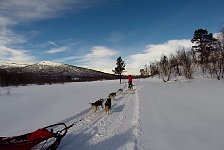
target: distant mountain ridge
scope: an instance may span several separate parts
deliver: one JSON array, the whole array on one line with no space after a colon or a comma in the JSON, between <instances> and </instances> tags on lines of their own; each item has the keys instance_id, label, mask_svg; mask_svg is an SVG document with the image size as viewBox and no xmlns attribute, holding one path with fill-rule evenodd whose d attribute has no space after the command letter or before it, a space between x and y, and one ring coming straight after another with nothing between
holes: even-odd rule
<instances>
[{"instance_id":1,"label":"distant mountain ridge","mask_svg":"<svg viewBox=\"0 0 224 150\"><path fill-rule=\"evenodd\" d=\"M115 75L94 70L81 67L79 67L67 64L57 63L49 61L43 61L38 63L32 64L26 64L8 63L0 64L1 81L3 79L7 79L9 78L5 75L11 76L10 75L17 80L32 80L31 83L35 83L35 78L37 82L44 83L46 82L44 81L55 82L62 82L83 81L88 81L110 79L114 79L118 78ZM21 78L17 79L17 77L18 76Z\"/></svg>"}]
</instances>

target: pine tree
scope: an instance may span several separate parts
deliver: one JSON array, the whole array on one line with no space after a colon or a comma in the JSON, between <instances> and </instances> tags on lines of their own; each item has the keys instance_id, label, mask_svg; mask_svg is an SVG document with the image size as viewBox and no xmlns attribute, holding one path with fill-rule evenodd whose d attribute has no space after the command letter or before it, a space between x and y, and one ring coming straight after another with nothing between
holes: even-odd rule
<instances>
[{"instance_id":1,"label":"pine tree","mask_svg":"<svg viewBox=\"0 0 224 150\"><path fill-rule=\"evenodd\" d=\"M119 75L120 81L121 84L121 76L125 69L125 63L122 59L120 55L117 59L116 65L117 65L114 70L112 70L115 74Z\"/></svg>"},{"instance_id":2,"label":"pine tree","mask_svg":"<svg viewBox=\"0 0 224 150\"><path fill-rule=\"evenodd\" d=\"M217 39L213 38L213 34L211 33L207 33L209 32L205 29L197 29L199 30L195 30L193 37L191 41L191 42L197 44L194 46L192 46L192 48L194 52L194 53L198 53L199 55L199 60L200 64L204 64L208 63L208 61L210 53L214 50L213 46L216 41L216 40Z\"/></svg>"}]
</instances>

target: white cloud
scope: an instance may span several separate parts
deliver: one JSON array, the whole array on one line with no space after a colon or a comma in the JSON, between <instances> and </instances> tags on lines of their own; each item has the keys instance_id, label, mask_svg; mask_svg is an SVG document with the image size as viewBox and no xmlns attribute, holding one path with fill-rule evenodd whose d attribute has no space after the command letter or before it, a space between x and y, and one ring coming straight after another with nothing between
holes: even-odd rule
<instances>
[{"instance_id":1,"label":"white cloud","mask_svg":"<svg viewBox=\"0 0 224 150\"><path fill-rule=\"evenodd\" d=\"M168 56L171 54L175 54L175 52L179 49L184 47L186 48L190 48L192 45L191 41L188 39L184 39L180 40L169 40L168 42L160 44L150 44L146 46L145 50L142 51L142 52L131 55L130 56L125 59L127 59L126 64L127 62L126 69L131 75L131 73L135 74L139 74L139 70L144 67L144 65L149 63L149 61L159 60L162 54L164 54Z\"/></svg>"},{"instance_id":2,"label":"white cloud","mask_svg":"<svg viewBox=\"0 0 224 150\"><path fill-rule=\"evenodd\" d=\"M167 42L160 44L150 44L146 46L144 50L140 51L140 52L126 57L122 57L122 58L125 62L126 66L125 74L139 74L139 70L144 67L145 64L149 64L150 61L159 60L162 54L164 54L168 56L171 54L175 54L177 50L184 48L191 48L192 44L190 40L191 39L183 39L181 40L170 40ZM104 46L95 46L90 49L89 53L83 56L72 56L58 60L56 61L59 62L65 62L67 61L74 62L80 66L93 69L110 73L112 73L112 70L115 68L116 64L116 59L118 56L119 52L116 50L108 48Z\"/></svg>"},{"instance_id":3,"label":"white cloud","mask_svg":"<svg viewBox=\"0 0 224 150\"><path fill-rule=\"evenodd\" d=\"M70 0L57 1L53 0L40 0L36 1L24 0L1 0L0 3L0 13L14 20L20 21L29 20L34 20L47 18L51 18L56 16L62 10L66 10L64 9L69 8L69 4L73 2Z\"/></svg>"},{"instance_id":4,"label":"white cloud","mask_svg":"<svg viewBox=\"0 0 224 150\"><path fill-rule=\"evenodd\" d=\"M12 20L16 20L18 22L30 20L34 20L33 21L41 19L52 18L56 17L62 14L66 11L80 11L80 10L88 8L93 7L98 4L103 2L103 0L92 1L86 0L1 0L0 3L0 13L4 16L6 16Z\"/></svg>"},{"instance_id":5,"label":"white cloud","mask_svg":"<svg viewBox=\"0 0 224 150\"><path fill-rule=\"evenodd\" d=\"M13 46L11 45L21 44L27 41L26 40L24 37L14 33L9 27L10 26L14 24L15 23L6 18L0 16L0 59L1 63L3 61L22 62L22 63L26 62L31 63L29 62L35 61L35 58L31 56L27 53L27 51L20 49L10 48Z\"/></svg>"},{"instance_id":6,"label":"white cloud","mask_svg":"<svg viewBox=\"0 0 224 150\"><path fill-rule=\"evenodd\" d=\"M162 54L164 54L168 56L171 54L175 54L175 53L178 49L185 48L189 48L193 45L189 39L183 39L181 40L170 40L167 42L160 44L150 44L146 46L144 50L143 50L138 53L122 58L125 61L126 65L126 70L125 74L139 74L139 70L144 67L145 64L149 64L149 61L159 60ZM110 73L112 73L112 69L114 69L116 64L116 57L114 56L118 55L118 51L108 48L104 46L95 46L91 48L90 53L83 56L71 56L60 60L60 62L66 61L70 61L75 60L76 62L78 61L80 66L93 69L102 71Z\"/></svg>"},{"instance_id":7,"label":"white cloud","mask_svg":"<svg viewBox=\"0 0 224 150\"><path fill-rule=\"evenodd\" d=\"M24 43L26 41L25 38L19 35L15 34L12 30L8 29L5 25L0 24L0 45L9 45L13 44Z\"/></svg>"},{"instance_id":8,"label":"white cloud","mask_svg":"<svg viewBox=\"0 0 224 150\"><path fill-rule=\"evenodd\" d=\"M92 69L101 71L109 73L112 73L112 71L115 67L116 61L111 58L112 59L106 58L102 58L100 59L90 63L85 63L82 65L80 66Z\"/></svg>"},{"instance_id":9,"label":"white cloud","mask_svg":"<svg viewBox=\"0 0 224 150\"><path fill-rule=\"evenodd\" d=\"M63 52L67 50L67 47L66 46L62 46L62 47L55 48L49 49L51 50L46 51L46 53L53 54Z\"/></svg>"},{"instance_id":10,"label":"white cloud","mask_svg":"<svg viewBox=\"0 0 224 150\"><path fill-rule=\"evenodd\" d=\"M0 26L3 27L7 27L5 26L16 24L16 23L8 18L4 17L0 15Z\"/></svg>"},{"instance_id":11,"label":"white cloud","mask_svg":"<svg viewBox=\"0 0 224 150\"><path fill-rule=\"evenodd\" d=\"M89 60L93 59L97 59L102 58L114 56L117 52L115 50L107 48L108 47L102 46L94 46L90 51L90 53L85 56L85 59Z\"/></svg>"},{"instance_id":12,"label":"white cloud","mask_svg":"<svg viewBox=\"0 0 224 150\"><path fill-rule=\"evenodd\" d=\"M59 44L54 43L56 42L49 41L48 40L48 44L40 45L44 47L49 46L50 43L51 47L53 46L55 47L48 50L44 52L50 54L52 54L64 52L66 51L75 48L73 47L77 45L81 42L71 39L67 39L69 40L57 41L57 43L61 43ZM71 55L70 57L67 58L57 59L60 60L62 61L62 60L66 61L74 59ZM59 46L60 44L63 44L63 46Z\"/></svg>"},{"instance_id":13,"label":"white cloud","mask_svg":"<svg viewBox=\"0 0 224 150\"><path fill-rule=\"evenodd\" d=\"M83 56L72 56L60 59L55 60L55 61L64 63L68 61L71 62L75 62L75 65L79 64L77 65L83 67L84 67L101 71L112 73L112 69L114 69L116 61L113 57L117 54L117 51L113 49L108 48L104 46L94 46L90 49L89 53Z\"/></svg>"},{"instance_id":14,"label":"white cloud","mask_svg":"<svg viewBox=\"0 0 224 150\"><path fill-rule=\"evenodd\" d=\"M34 62L35 58L33 56L29 55L29 53L27 51L23 50L18 50L10 48L3 46L0 45L0 58L1 62L8 61L20 63L30 63Z\"/></svg>"},{"instance_id":15,"label":"white cloud","mask_svg":"<svg viewBox=\"0 0 224 150\"><path fill-rule=\"evenodd\" d=\"M81 62L83 67L85 67L102 71L110 73L112 73L112 69L114 68L115 64L115 60L113 58L117 53L117 51L113 49L108 48L104 46L95 46L91 48L90 53L85 55L80 61Z\"/></svg>"},{"instance_id":16,"label":"white cloud","mask_svg":"<svg viewBox=\"0 0 224 150\"><path fill-rule=\"evenodd\" d=\"M0 59L1 63L3 61L24 62L31 62L35 60L34 57L30 56L27 52L27 51L20 49L11 48L10 49L11 45L21 44L27 41L26 40L24 37L14 33L9 27L15 24L15 22L11 21L8 19L0 16Z\"/></svg>"},{"instance_id":17,"label":"white cloud","mask_svg":"<svg viewBox=\"0 0 224 150\"><path fill-rule=\"evenodd\" d=\"M55 46L59 46L57 44L51 41L48 41L49 44Z\"/></svg>"},{"instance_id":18,"label":"white cloud","mask_svg":"<svg viewBox=\"0 0 224 150\"><path fill-rule=\"evenodd\" d=\"M30 57L24 50L12 48L27 41L25 37L16 33L11 27L15 25L28 22L29 23L35 21L57 17L65 13L70 11L77 12L81 10L86 8L93 7L104 1L102 0L93 1L85 0L0 0L0 47L2 48L0 51L0 58L4 60L32 61L32 58L34 62L36 57ZM66 50L65 46L49 50L48 53L58 53ZM56 46L54 42L49 42L49 44ZM13 55L16 54L18 55Z\"/></svg>"},{"instance_id":19,"label":"white cloud","mask_svg":"<svg viewBox=\"0 0 224 150\"><path fill-rule=\"evenodd\" d=\"M224 34L221 32L217 33L215 33L213 34L214 38L215 38L221 41L224 40L223 37L224 39Z\"/></svg>"}]
</instances>

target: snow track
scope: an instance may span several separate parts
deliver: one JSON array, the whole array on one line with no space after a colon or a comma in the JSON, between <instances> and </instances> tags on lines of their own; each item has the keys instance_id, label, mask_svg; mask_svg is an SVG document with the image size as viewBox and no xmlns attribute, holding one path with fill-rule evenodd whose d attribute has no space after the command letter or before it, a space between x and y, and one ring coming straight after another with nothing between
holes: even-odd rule
<instances>
[{"instance_id":1,"label":"snow track","mask_svg":"<svg viewBox=\"0 0 224 150\"><path fill-rule=\"evenodd\" d=\"M84 150L88 149L95 150L129 149L129 150L133 149L137 149L137 138L139 130L139 99L137 89L135 93L130 92L117 96L112 102L112 111L108 116L105 111L101 109L95 113L89 108L72 117L62 121L69 125L73 123L76 123L69 131L65 137L60 144L59 149L75 149Z\"/></svg>"}]
</instances>

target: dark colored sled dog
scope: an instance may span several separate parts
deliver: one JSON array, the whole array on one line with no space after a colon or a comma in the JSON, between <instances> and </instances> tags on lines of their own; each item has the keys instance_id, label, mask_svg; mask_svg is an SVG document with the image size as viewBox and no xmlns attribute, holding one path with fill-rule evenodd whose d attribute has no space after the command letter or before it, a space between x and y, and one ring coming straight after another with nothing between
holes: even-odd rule
<instances>
[{"instance_id":1,"label":"dark colored sled dog","mask_svg":"<svg viewBox=\"0 0 224 150\"><path fill-rule=\"evenodd\" d=\"M105 103L105 110L108 115L110 111L111 113L111 98L108 98Z\"/></svg>"},{"instance_id":2,"label":"dark colored sled dog","mask_svg":"<svg viewBox=\"0 0 224 150\"><path fill-rule=\"evenodd\" d=\"M103 109L103 99L101 99L94 102L95 103L90 103L91 106L95 113L97 111L99 106L101 106Z\"/></svg>"}]
</instances>

